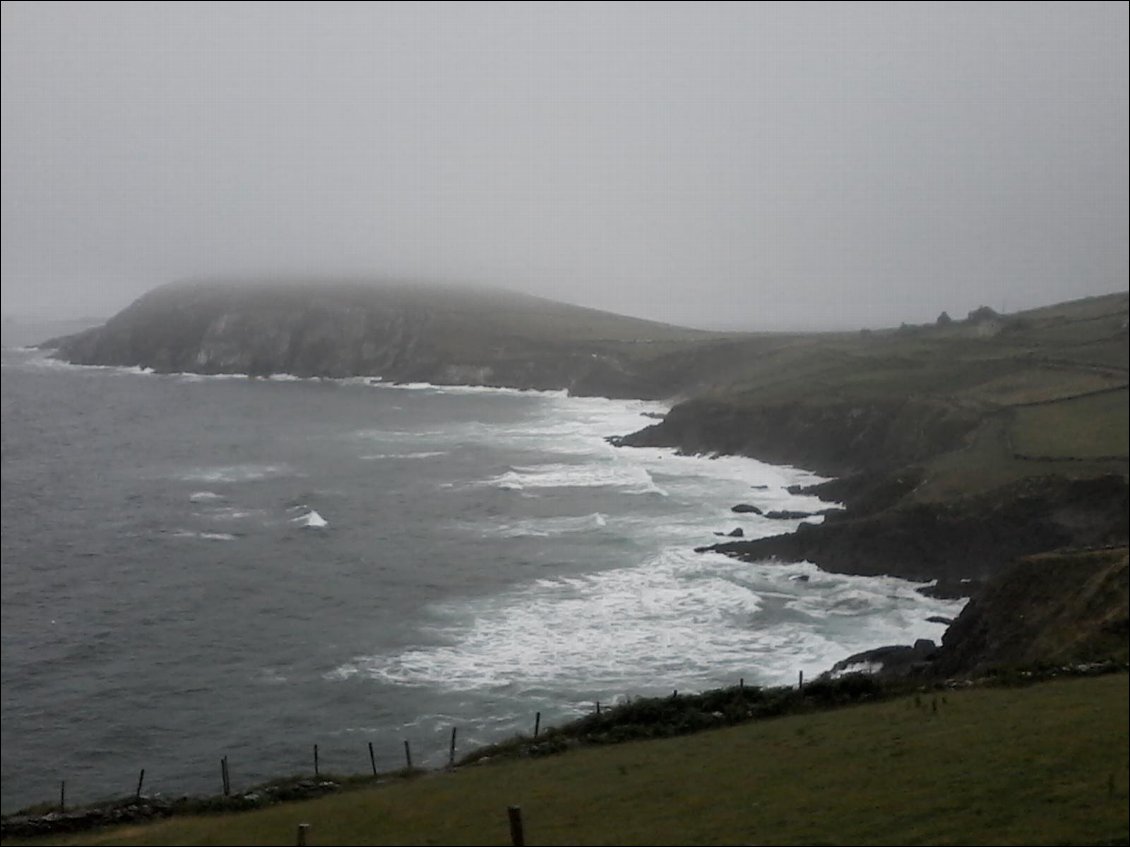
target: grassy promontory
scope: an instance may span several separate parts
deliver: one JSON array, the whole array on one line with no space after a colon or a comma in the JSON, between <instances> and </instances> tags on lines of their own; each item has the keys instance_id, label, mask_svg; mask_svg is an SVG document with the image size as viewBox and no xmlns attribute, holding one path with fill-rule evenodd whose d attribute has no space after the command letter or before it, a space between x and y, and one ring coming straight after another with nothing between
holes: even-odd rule
<instances>
[{"instance_id":1,"label":"grassy promontory","mask_svg":"<svg viewBox=\"0 0 1130 847\"><path fill-rule=\"evenodd\" d=\"M442 772L366 785L308 801L228 814L202 814L15 843L109 844L293 844L298 823L309 823L311 844L508 844L507 806L521 806L528 843L535 844L1128 844L1128 690L1125 672L1095 677L1058 679L1024 687L1002 685L920 691L834 710L809 711L700 732L689 736L576 749L563 756L503 757Z\"/></svg>"}]
</instances>

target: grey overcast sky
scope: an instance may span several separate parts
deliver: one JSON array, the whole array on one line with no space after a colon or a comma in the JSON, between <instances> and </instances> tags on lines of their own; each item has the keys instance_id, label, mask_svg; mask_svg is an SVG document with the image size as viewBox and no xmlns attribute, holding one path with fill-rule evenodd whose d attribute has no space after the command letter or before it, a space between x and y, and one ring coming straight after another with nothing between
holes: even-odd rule
<instances>
[{"instance_id":1,"label":"grey overcast sky","mask_svg":"<svg viewBox=\"0 0 1130 847\"><path fill-rule=\"evenodd\" d=\"M1128 288L1128 4L468 3L444 3L2 3L2 305L4 314L109 315L157 284L188 276L288 272L407 277L491 284L658 320L725 328L851 328L933 320L943 308L957 317L982 304L1009 310Z\"/></svg>"}]
</instances>

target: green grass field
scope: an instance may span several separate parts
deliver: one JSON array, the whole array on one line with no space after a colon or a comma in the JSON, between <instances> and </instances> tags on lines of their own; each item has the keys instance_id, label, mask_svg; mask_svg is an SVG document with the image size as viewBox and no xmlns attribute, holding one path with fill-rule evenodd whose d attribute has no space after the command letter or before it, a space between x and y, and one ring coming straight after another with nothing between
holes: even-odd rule
<instances>
[{"instance_id":1,"label":"green grass field","mask_svg":"<svg viewBox=\"0 0 1130 847\"><path fill-rule=\"evenodd\" d=\"M910 416L894 426L884 440L871 445L873 463L881 463L905 444L925 444L926 481L912 495L919 500L941 500L987 491L1023 478L1056 474L1077 477L1126 473L1128 418L1127 384L1128 380L1127 294L1118 294L1067 303L1002 318L995 326L957 323L945 327L921 326L886 332L762 337L733 342L730 366L721 364L709 397L733 408L735 421L757 421L763 410L801 406L814 408L812 418L820 418L820 408L831 409L830 418L851 416L853 408L881 407L894 419L904 404L931 404L938 408L958 409L976 424L958 444L940 444L932 456L920 431L922 416ZM854 437L848 427L841 438Z\"/></svg>"},{"instance_id":2,"label":"green grass field","mask_svg":"<svg viewBox=\"0 0 1130 847\"><path fill-rule=\"evenodd\" d=\"M1014 449L1022 455L1061 458L1127 457L1130 443L1130 406L1127 389L1092 395L1045 405L1018 408L1013 428L1012 441Z\"/></svg>"},{"instance_id":3,"label":"green grass field","mask_svg":"<svg viewBox=\"0 0 1130 847\"><path fill-rule=\"evenodd\" d=\"M886 702L764 721L672 739L582 749L556 757L499 761L241 814L177 818L150 825L82 833L63 840L13 843L123 844L294 844L298 823L308 823L310 844L508 844L507 806L521 806L528 844L1122 844L1128 843L1128 687L1125 673L1100 677L1059 680L1021 688L981 688L909 696Z\"/></svg>"}]
</instances>

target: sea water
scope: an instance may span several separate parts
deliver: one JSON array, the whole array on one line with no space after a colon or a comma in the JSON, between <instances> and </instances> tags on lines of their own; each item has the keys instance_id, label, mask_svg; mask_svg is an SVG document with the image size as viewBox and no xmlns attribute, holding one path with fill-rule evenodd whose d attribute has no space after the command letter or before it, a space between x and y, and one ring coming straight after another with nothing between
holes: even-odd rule
<instances>
[{"instance_id":1,"label":"sea water","mask_svg":"<svg viewBox=\"0 0 1130 847\"><path fill-rule=\"evenodd\" d=\"M381 771L402 767L406 740L418 766L444 764L453 726L462 751L532 729L538 711L545 726L630 697L737 684L788 685L864 648L940 637L944 627L927 618L956 615L961 603L925 597L908 581L827 574L808 563L748 563L693 550L740 526L747 539L794 531L799 522L731 512L732 505L813 512L831 505L786 489L820 479L804 470L744 458L680 456L669 450L612 447L605 438L638 430L666 409L662 404L509 390L387 385L374 378L336 380L158 375L139 369L69 366L31 349L4 349L2 383L2 791L4 812L57 796L60 779L73 803L132 793L143 767L146 791L170 796L220 791L219 758L227 755L235 790L274 776L312 770L315 743L323 772L365 773L371 741Z\"/></svg>"}]
</instances>

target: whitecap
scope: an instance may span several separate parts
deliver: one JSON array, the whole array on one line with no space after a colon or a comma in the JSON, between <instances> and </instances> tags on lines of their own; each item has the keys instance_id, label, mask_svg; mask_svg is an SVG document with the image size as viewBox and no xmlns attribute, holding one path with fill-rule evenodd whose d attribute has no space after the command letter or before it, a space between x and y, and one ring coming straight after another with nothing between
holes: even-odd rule
<instances>
[{"instance_id":1,"label":"whitecap","mask_svg":"<svg viewBox=\"0 0 1130 847\"><path fill-rule=\"evenodd\" d=\"M448 455L448 451L416 451L418 452L396 453L387 453L369 454L361 455L359 458L363 460L375 461L380 460L404 460L423 459L443 456Z\"/></svg>"},{"instance_id":2,"label":"whitecap","mask_svg":"<svg viewBox=\"0 0 1130 847\"><path fill-rule=\"evenodd\" d=\"M567 397L568 393L565 389L553 390L525 389L477 385L447 385L424 382L388 382L376 378L369 380L367 384L378 388L428 392L439 394L479 394L518 395L548 397Z\"/></svg>"},{"instance_id":3,"label":"whitecap","mask_svg":"<svg viewBox=\"0 0 1130 847\"><path fill-rule=\"evenodd\" d=\"M304 528L319 529L325 528L329 526L328 521L324 518L315 510L311 510L297 517L292 519L292 522Z\"/></svg>"},{"instance_id":4,"label":"whitecap","mask_svg":"<svg viewBox=\"0 0 1130 847\"><path fill-rule=\"evenodd\" d=\"M172 537L181 538L196 538L211 541L235 541L239 538L232 534L227 533L205 532L181 529L171 532Z\"/></svg>"},{"instance_id":5,"label":"whitecap","mask_svg":"<svg viewBox=\"0 0 1130 847\"><path fill-rule=\"evenodd\" d=\"M199 467L179 472L174 478L192 482L233 483L255 481L283 476L294 475L294 470L287 464L240 464L236 465Z\"/></svg>"},{"instance_id":6,"label":"whitecap","mask_svg":"<svg viewBox=\"0 0 1130 847\"><path fill-rule=\"evenodd\" d=\"M274 668L268 667L260 668L252 677L252 681L272 685L285 684L289 679Z\"/></svg>"},{"instance_id":7,"label":"whitecap","mask_svg":"<svg viewBox=\"0 0 1130 847\"><path fill-rule=\"evenodd\" d=\"M506 490L524 490L534 488L611 487L621 488L632 493L655 493L666 496L666 492L657 486L646 468L628 462L618 463L551 463L533 466L512 466L509 471L486 480L483 484Z\"/></svg>"},{"instance_id":8,"label":"whitecap","mask_svg":"<svg viewBox=\"0 0 1130 847\"><path fill-rule=\"evenodd\" d=\"M489 532L507 538L532 537L549 537L567 534L598 531L606 527L608 522L607 516L599 512L581 516L570 516L520 520L495 526ZM467 527L481 532L481 524L468 524Z\"/></svg>"},{"instance_id":9,"label":"whitecap","mask_svg":"<svg viewBox=\"0 0 1130 847\"><path fill-rule=\"evenodd\" d=\"M262 510L254 509L245 509L234 507L224 507L210 510L199 515L212 520L221 521L235 521L256 516L262 514Z\"/></svg>"}]
</instances>

